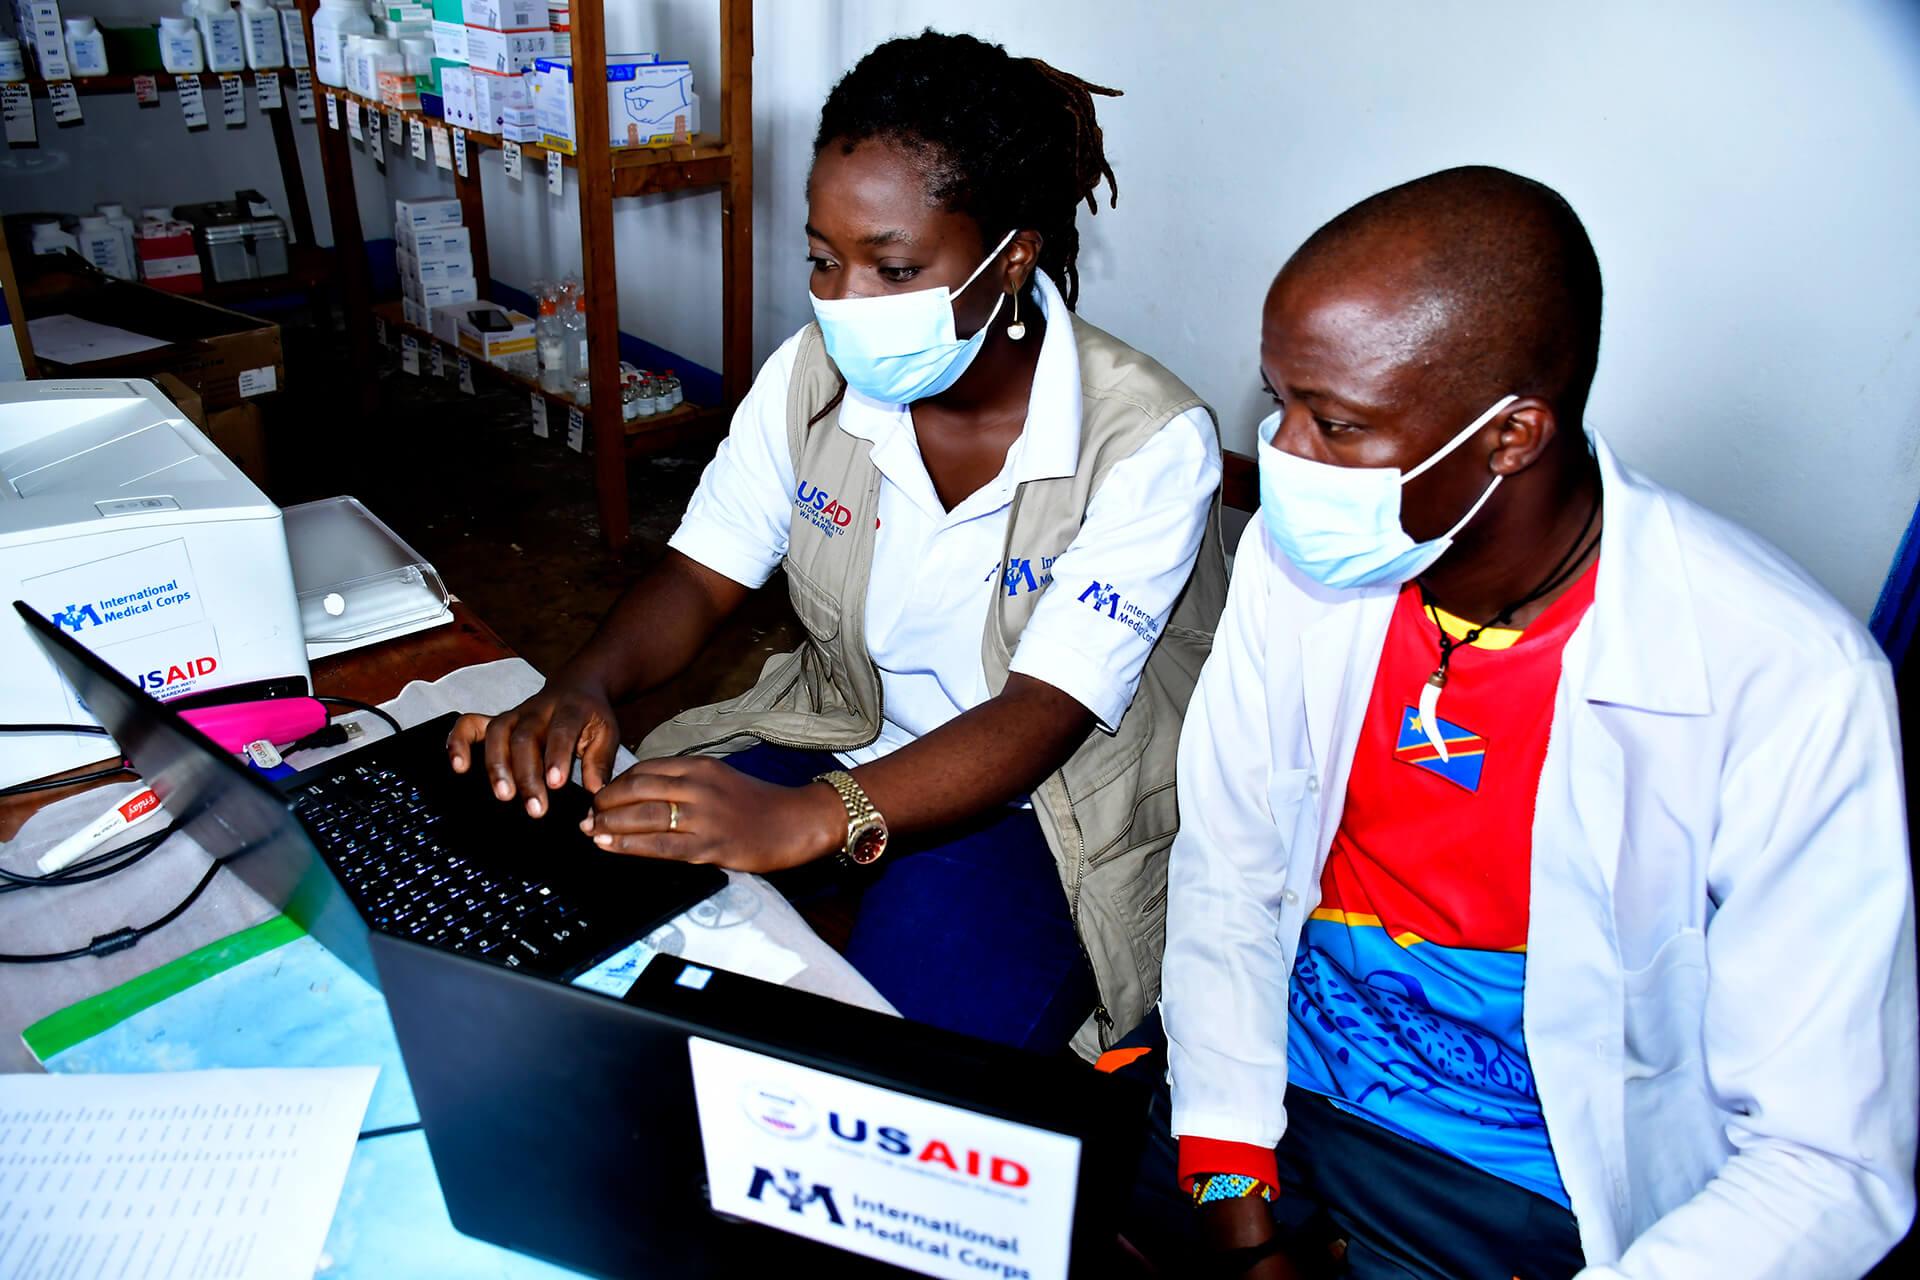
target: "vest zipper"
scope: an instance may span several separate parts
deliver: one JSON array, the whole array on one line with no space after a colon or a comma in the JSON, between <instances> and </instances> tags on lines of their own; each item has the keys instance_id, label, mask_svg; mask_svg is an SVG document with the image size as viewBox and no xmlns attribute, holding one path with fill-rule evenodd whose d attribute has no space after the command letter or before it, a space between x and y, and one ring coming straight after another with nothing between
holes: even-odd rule
<instances>
[{"instance_id":1,"label":"vest zipper","mask_svg":"<svg viewBox=\"0 0 1920 1280\"><path fill-rule=\"evenodd\" d=\"M1114 1022L1104 1003L1104 995L1099 988L1099 976L1085 945L1080 923L1079 905L1081 886L1087 866L1085 838L1063 770L1059 779L1062 792L1066 799L1067 812L1073 822L1077 852L1074 864L1074 874L1069 896L1069 912L1078 945L1096 987L1096 1002L1093 1012L1097 1025L1098 1037L1102 1052L1112 1047Z\"/></svg>"}]
</instances>

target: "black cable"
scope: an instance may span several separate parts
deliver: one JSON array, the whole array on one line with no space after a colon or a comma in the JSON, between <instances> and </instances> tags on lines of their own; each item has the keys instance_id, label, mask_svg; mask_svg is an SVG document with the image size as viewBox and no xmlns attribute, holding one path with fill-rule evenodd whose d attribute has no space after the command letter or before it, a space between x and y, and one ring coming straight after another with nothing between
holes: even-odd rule
<instances>
[{"instance_id":1,"label":"black cable","mask_svg":"<svg viewBox=\"0 0 1920 1280\"><path fill-rule=\"evenodd\" d=\"M357 1136L357 1141L361 1141L420 1130L423 1126L421 1122L417 1121L411 1123L389 1126L361 1132Z\"/></svg>"},{"instance_id":2,"label":"black cable","mask_svg":"<svg viewBox=\"0 0 1920 1280\"><path fill-rule=\"evenodd\" d=\"M0 788L0 799L40 791L57 789L107 778L132 771L125 763L115 766L77 775L44 778Z\"/></svg>"},{"instance_id":3,"label":"black cable","mask_svg":"<svg viewBox=\"0 0 1920 1280\"><path fill-rule=\"evenodd\" d=\"M402 728L396 719L381 707L356 699L326 695L316 695L316 700L326 703L336 703L349 706L372 714L378 717L391 727L395 734L402 733Z\"/></svg>"},{"instance_id":4,"label":"black cable","mask_svg":"<svg viewBox=\"0 0 1920 1280\"><path fill-rule=\"evenodd\" d=\"M92 725L43 723L0 723L0 732L41 733L75 733L108 736L108 731L101 726Z\"/></svg>"},{"instance_id":5,"label":"black cable","mask_svg":"<svg viewBox=\"0 0 1920 1280\"><path fill-rule=\"evenodd\" d=\"M157 832L147 833L123 846L72 864L58 871L42 876L13 872L0 866L0 894L35 887L57 887L100 879L129 867L147 856L180 827L176 819ZM121 858L125 860L98 870L104 863Z\"/></svg>"},{"instance_id":6,"label":"black cable","mask_svg":"<svg viewBox=\"0 0 1920 1280\"><path fill-rule=\"evenodd\" d=\"M223 865L223 860L215 860L189 894L165 914L144 926L122 928L96 937L87 945L64 952L26 955L0 954L0 964L24 964L55 963L90 955L103 956L132 947L140 940L171 923L187 910L198 899Z\"/></svg>"}]
</instances>

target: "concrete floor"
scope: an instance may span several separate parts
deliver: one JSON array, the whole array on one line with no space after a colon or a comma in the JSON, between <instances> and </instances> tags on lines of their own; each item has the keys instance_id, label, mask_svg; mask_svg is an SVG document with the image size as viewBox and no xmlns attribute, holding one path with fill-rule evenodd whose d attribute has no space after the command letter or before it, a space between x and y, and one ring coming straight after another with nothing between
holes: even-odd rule
<instances>
[{"instance_id":1,"label":"concrete floor","mask_svg":"<svg viewBox=\"0 0 1920 1280\"><path fill-rule=\"evenodd\" d=\"M396 352L381 353L381 410L369 418L358 413L343 336L301 323L298 313L282 314L288 389L267 403L269 495L282 506L342 494L356 496L438 569L449 588L534 667L551 672L582 644L618 595L661 556L716 441L633 462L628 469L634 539L617 554L605 548L593 496L591 459L566 447L564 422L555 423L547 440L532 435L527 395L484 385L468 397L450 380L404 374ZM783 581L778 576L723 628L696 663L673 682L620 708L623 737L630 746L676 711L740 692L749 686L767 656L798 644L798 628L786 605Z\"/></svg>"}]
</instances>

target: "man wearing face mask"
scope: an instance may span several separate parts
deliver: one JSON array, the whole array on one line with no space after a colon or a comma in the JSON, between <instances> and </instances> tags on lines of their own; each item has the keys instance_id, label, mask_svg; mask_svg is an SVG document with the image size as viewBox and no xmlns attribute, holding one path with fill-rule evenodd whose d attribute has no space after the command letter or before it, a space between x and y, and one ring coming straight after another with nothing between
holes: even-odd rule
<instances>
[{"instance_id":1,"label":"man wearing face mask","mask_svg":"<svg viewBox=\"0 0 1920 1280\"><path fill-rule=\"evenodd\" d=\"M1264 309L1260 365L1277 407L1260 428L1261 514L1240 544L1228 607L1184 727L1162 1004L1171 1080L1151 1184L1190 1208L1160 1218L1166 1235L1194 1234L1221 1274L1514 1277L1856 1277L1898 1239L1912 1219L1916 1076L1913 915L1889 666L1862 628L1791 562L1750 535L1627 469L1581 421L1598 354L1601 284L1593 248L1572 209L1552 190L1497 169L1437 173L1368 199L1316 232L1275 278Z\"/></svg>"},{"instance_id":2,"label":"man wearing face mask","mask_svg":"<svg viewBox=\"0 0 1920 1280\"><path fill-rule=\"evenodd\" d=\"M1178 724L1225 597L1225 562L1217 534L1218 443L1209 409L1163 367L1071 314L1078 293L1076 209L1110 173L1087 83L970 37L926 34L876 48L833 89L818 130L805 229L813 322L779 347L762 368L659 565L622 598L594 638L535 698L499 718L465 717L448 745L456 769L468 768L480 739L497 795L539 812L577 754L595 803L586 828L605 849L765 873L801 872L855 904L846 956L905 1016L1049 1053L1073 1043L1090 1056L1139 1022L1157 991ZM611 703L668 679L777 567L807 635L800 650L772 659L748 695L680 715L642 741L638 766L609 778L618 732Z\"/></svg>"}]
</instances>

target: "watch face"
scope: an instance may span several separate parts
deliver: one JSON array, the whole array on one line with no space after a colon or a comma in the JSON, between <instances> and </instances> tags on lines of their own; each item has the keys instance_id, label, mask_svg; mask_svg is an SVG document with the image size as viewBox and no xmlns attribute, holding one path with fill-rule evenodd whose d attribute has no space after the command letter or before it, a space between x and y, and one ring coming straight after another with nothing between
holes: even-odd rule
<instances>
[{"instance_id":1,"label":"watch face","mask_svg":"<svg viewBox=\"0 0 1920 1280\"><path fill-rule=\"evenodd\" d=\"M887 843L888 833L883 821L873 820L863 824L850 834L847 846L848 855L856 864L867 865L877 860L883 853Z\"/></svg>"}]
</instances>

